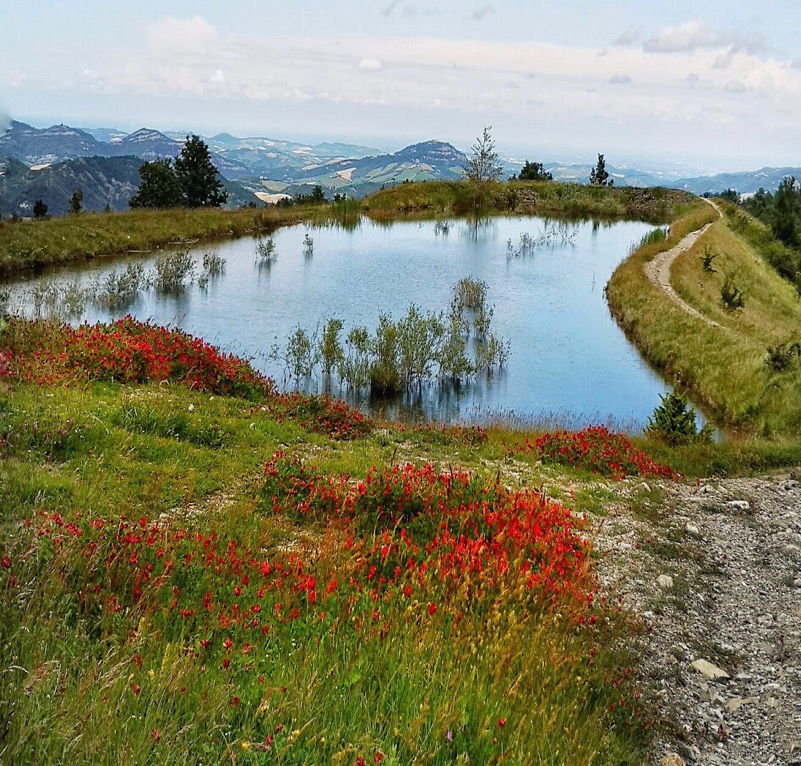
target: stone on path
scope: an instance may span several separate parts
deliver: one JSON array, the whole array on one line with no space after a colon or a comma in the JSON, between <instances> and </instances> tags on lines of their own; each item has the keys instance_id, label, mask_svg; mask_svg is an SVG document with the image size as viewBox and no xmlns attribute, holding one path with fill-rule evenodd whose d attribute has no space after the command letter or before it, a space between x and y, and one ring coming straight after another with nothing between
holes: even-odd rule
<instances>
[{"instance_id":1,"label":"stone on path","mask_svg":"<svg viewBox=\"0 0 801 766\"><path fill-rule=\"evenodd\" d=\"M711 680L729 679L730 677L728 673L704 659L698 659L691 663L691 667L706 677Z\"/></svg>"}]
</instances>

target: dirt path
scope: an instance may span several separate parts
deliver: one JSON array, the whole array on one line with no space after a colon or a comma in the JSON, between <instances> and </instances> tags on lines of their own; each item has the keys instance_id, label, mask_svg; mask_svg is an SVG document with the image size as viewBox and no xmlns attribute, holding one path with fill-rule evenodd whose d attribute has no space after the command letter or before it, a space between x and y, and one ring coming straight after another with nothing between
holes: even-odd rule
<instances>
[{"instance_id":1,"label":"dirt path","mask_svg":"<svg viewBox=\"0 0 801 766\"><path fill-rule=\"evenodd\" d=\"M674 247L657 255L654 259L645 264L644 270L649 280L656 286L663 290L678 306L691 315L714 327L720 327L718 323L702 314L684 301L670 284L670 270L673 262L679 255L692 247L696 242L709 228L713 224L708 224L701 228L687 235ZM713 207L722 219L722 214L717 204L710 200L704 199L706 203Z\"/></svg>"},{"instance_id":2,"label":"dirt path","mask_svg":"<svg viewBox=\"0 0 801 766\"><path fill-rule=\"evenodd\" d=\"M625 490L637 512L621 506L619 514L607 519L596 540L602 580L608 589L621 595L646 627L641 668L645 683L656 694L662 726L649 761L653 766L685 764L704 766L801 765L801 483L785 476L709 481L699 486L673 482L643 490L644 484ZM637 501L638 496L651 499L647 505Z\"/></svg>"}]
</instances>

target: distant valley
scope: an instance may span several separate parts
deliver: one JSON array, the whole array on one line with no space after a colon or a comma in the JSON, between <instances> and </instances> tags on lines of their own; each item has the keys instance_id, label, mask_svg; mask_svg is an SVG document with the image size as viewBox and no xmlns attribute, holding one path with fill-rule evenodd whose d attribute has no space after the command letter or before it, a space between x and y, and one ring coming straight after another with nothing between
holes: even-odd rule
<instances>
[{"instance_id":1,"label":"distant valley","mask_svg":"<svg viewBox=\"0 0 801 766\"><path fill-rule=\"evenodd\" d=\"M40 129L16 120L0 138L0 215L30 216L34 201L42 198L51 214L65 214L71 194L80 187L83 192L83 205L86 210L126 209L139 184L138 170L142 162L177 156L181 149L185 135L142 128L130 134L113 128L83 129L60 124ZM205 138L229 195L228 207L274 202L281 197L307 193L318 184L330 198L334 193L360 198L383 187L403 182L459 178L467 156L449 143L432 140L411 145L392 153L383 153L373 147L344 143L308 144L262 137L241 138L224 133ZM671 179L658 172L608 164L607 168L617 185L642 186L668 186L700 194L732 188L745 195L763 188L774 192L783 178L791 174L801 178L801 168L772 168L691 178ZM559 181L585 183L592 165L545 162L544 166ZM518 171L523 162L506 158L503 165L507 176Z\"/></svg>"}]
</instances>

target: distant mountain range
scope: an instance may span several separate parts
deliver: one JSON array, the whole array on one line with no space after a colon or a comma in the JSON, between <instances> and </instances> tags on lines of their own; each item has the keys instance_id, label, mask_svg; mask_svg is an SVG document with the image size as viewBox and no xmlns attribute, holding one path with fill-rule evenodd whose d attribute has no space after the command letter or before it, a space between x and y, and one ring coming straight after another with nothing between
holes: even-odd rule
<instances>
[{"instance_id":1,"label":"distant mountain range","mask_svg":"<svg viewBox=\"0 0 801 766\"><path fill-rule=\"evenodd\" d=\"M41 129L15 120L0 138L0 215L29 215L35 199L42 198L54 215L66 211L69 198L76 188L83 188L85 209L125 209L139 182L138 169L142 162L178 156L186 136L177 132L165 133L145 127L131 133L112 128L81 129L60 124ZM411 145L393 153L383 153L366 146L342 143L307 144L262 137L241 138L223 133L204 138L230 195L229 206L276 200L276 195L306 193L319 183L330 197L334 192L360 198L384 186L410 181L459 178L467 156L452 145L436 140ZM606 165L616 185L674 187L698 194L718 192L730 188L747 195L763 188L774 192L783 178L791 174L801 179L801 168L765 168L755 171L676 179L665 177L661 172ZM592 165L544 163L557 180L582 183L587 181ZM507 176L518 171L523 162L509 158L503 163Z\"/></svg>"}]
</instances>

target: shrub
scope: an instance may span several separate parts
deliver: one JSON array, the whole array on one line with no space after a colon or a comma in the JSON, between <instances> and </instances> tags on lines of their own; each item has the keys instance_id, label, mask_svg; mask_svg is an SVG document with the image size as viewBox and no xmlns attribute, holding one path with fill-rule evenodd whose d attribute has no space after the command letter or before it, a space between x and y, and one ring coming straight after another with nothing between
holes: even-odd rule
<instances>
[{"instance_id":1,"label":"shrub","mask_svg":"<svg viewBox=\"0 0 801 766\"><path fill-rule=\"evenodd\" d=\"M109 274L97 288L95 298L100 305L111 309L126 307L135 301L140 291L144 289L147 283L143 266L139 264L129 263L124 270L115 271Z\"/></svg>"},{"instance_id":2,"label":"shrub","mask_svg":"<svg viewBox=\"0 0 801 766\"><path fill-rule=\"evenodd\" d=\"M571 466L614 478L619 480L628 475L641 476L662 476L674 479L674 473L668 468L657 464L642 450L635 449L629 440L621 434L612 433L604 427L589 427L579 432L559 431L545 434L536 440L535 445L543 462ZM532 449L532 445L527 443L525 449Z\"/></svg>"},{"instance_id":3,"label":"shrub","mask_svg":"<svg viewBox=\"0 0 801 766\"><path fill-rule=\"evenodd\" d=\"M768 369L775 372L782 372L788 370L793 364L795 359L801 356L801 343L785 341L774 347L768 347L765 364Z\"/></svg>"},{"instance_id":4,"label":"shrub","mask_svg":"<svg viewBox=\"0 0 801 766\"><path fill-rule=\"evenodd\" d=\"M708 423L699 431L696 426L696 412L690 407L686 396L675 391L671 391L667 396L660 395L661 403L654 411L648 423L646 432L673 446L690 443L698 440L707 441L711 436L711 427Z\"/></svg>"},{"instance_id":5,"label":"shrub","mask_svg":"<svg viewBox=\"0 0 801 766\"><path fill-rule=\"evenodd\" d=\"M383 394L395 393L400 390L401 384L398 355L398 328L387 314L381 314L372 345L373 359L370 369L370 381L371 389L374 393Z\"/></svg>"},{"instance_id":6,"label":"shrub","mask_svg":"<svg viewBox=\"0 0 801 766\"><path fill-rule=\"evenodd\" d=\"M339 369L344 359L342 347L339 339L339 335L343 328L343 321L338 318L329 318L324 326L321 338L318 347L318 354L321 361L323 373L326 378L330 378L335 369Z\"/></svg>"},{"instance_id":7,"label":"shrub","mask_svg":"<svg viewBox=\"0 0 801 766\"><path fill-rule=\"evenodd\" d=\"M727 275L721 290L721 297L725 308L729 311L734 311L744 307L744 293L735 285L731 275Z\"/></svg>"},{"instance_id":8,"label":"shrub","mask_svg":"<svg viewBox=\"0 0 801 766\"><path fill-rule=\"evenodd\" d=\"M195 273L195 263L187 250L181 250L163 255L156 260L154 286L158 292L171 293L178 293L183 291L187 285L187 280L190 285Z\"/></svg>"},{"instance_id":9,"label":"shrub","mask_svg":"<svg viewBox=\"0 0 801 766\"><path fill-rule=\"evenodd\" d=\"M264 240L259 240L256 244L256 253L261 262L265 264L270 264L274 263L277 257L276 245L272 237L269 237Z\"/></svg>"},{"instance_id":10,"label":"shrub","mask_svg":"<svg viewBox=\"0 0 801 766\"><path fill-rule=\"evenodd\" d=\"M712 262L718 255L712 251L711 246L706 245L703 253L700 258L704 272L709 273L716 273L716 270L712 266Z\"/></svg>"},{"instance_id":11,"label":"shrub","mask_svg":"<svg viewBox=\"0 0 801 766\"><path fill-rule=\"evenodd\" d=\"M339 375L351 389L360 389L367 385L370 379L370 340L367 328L360 326L351 329L346 338L347 353L342 360L339 366Z\"/></svg>"}]
</instances>

